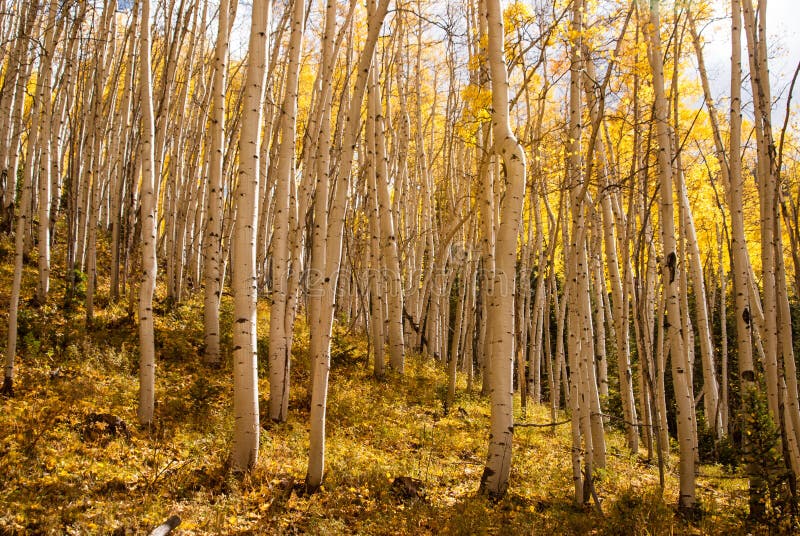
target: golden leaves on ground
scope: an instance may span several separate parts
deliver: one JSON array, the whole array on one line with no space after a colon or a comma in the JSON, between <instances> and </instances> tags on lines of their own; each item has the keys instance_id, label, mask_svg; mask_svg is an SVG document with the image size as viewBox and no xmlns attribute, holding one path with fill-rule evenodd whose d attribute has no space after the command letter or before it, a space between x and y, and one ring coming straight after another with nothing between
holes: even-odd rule
<instances>
[{"instance_id":1,"label":"golden leaves on ground","mask_svg":"<svg viewBox=\"0 0 800 536\"><path fill-rule=\"evenodd\" d=\"M48 346L59 334L45 333L39 318L30 319L44 343L20 362L18 398L0 400L0 454L5 466L0 478L0 531L7 533L129 534L146 532L174 513L182 518L180 534L272 533L277 534L446 534L614 532L620 525L633 532L705 532L735 526L743 509L743 482L715 468L703 468L699 492L708 515L696 526L682 525L671 507L677 494L676 476L670 471L664 502L659 498L657 470L625 452L621 436L611 433L609 465L595 483L606 516L572 506L568 427L560 427L553 436L547 429L518 428L509 496L497 505L476 494L484 462L489 403L476 394L465 395L462 377L454 410L444 415L441 400L445 376L438 364L411 355L405 378L374 379L366 362L366 341L341 329L335 330L328 421L328 473L322 489L312 496L303 493L308 441L307 390L308 379L307 348L298 343L294 369L295 380L288 423L264 427L259 465L243 479L227 473L226 461L232 427L230 370L204 369L198 347L202 331L190 319L199 316L200 304L192 301L161 316L160 332L173 340L162 346L155 427L146 431L135 426L136 360L134 327L104 313L98 316L95 334L64 333L65 350ZM128 425L130 439L123 434L88 437L81 433L90 414L115 416ZM422 493L403 496L392 488L399 476L421 482ZM522 422L548 422L548 410L534 406ZM296 338L307 337L307 327L298 325Z\"/></svg>"}]
</instances>

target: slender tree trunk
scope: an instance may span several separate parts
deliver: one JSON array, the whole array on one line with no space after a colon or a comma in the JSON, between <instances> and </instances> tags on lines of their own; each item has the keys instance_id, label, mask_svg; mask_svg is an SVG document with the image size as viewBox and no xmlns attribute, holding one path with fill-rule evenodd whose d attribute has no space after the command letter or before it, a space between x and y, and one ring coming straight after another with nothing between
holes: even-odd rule
<instances>
[{"instance_id":1,"label":"slender tree trunk","mask_svg":"<svg viewBox=\"0 0 800 536\"><path fill-rule=\"evenodd\" d=\"M6 362L2 392L8 395L13 395L13 386L17 341L18 316L27 230L31 216L32 193L33 185L33 170L35 166L35 157L38 144L40 113L42 102L41 98L35 101L31 116L31 123L21 187L21 197L15 229L15 245L14 266L9 311L6 358ZM15 185L16 181L10 181ZM38 84L42 83L41 79Z\"/></svg>"},{"instance_id":2,"label":"slender tree trunk","mask_svg":"<svg viewBox=\"0 0 800 536\"><path fill-rule=\"evenodd\" d=\"M272 244L272 267L273 271L272 304L270 312L269 363L270 396L269 403L269 416L273 421L282 422L286 420L288 412L291 358L290 354L291 324L287 322L287 315L294 315L286 309L291 302L290 291L290 248L289 244L290 212L295 210L290 201L295 168L296 118L299 71L300 65L299 61L302 45L305 2L301 0L295 0L291 21L291 31L286 74L286 85L281 113L281 142L278 157L275 197L276 202Z\"/></svg>"},{"instance_id":3,"label":"slender tree trunk","mask_svg":"<svg viewBox=\"0 0 800 536\"><path fill-rule=\"evenodd\" d=\"M268 31L270 25L272 1L268 0L254 0L249 41L249 53L245 78L244 112L239 145L240 159L238 184L235 196L236 213L232 257L232 275L234 298L233 351L234 399L235 425L232 452L232 463L235 470L244 471L251 469L257 461L260 435L257 362L257 276L255 266L258 204L260 135L267 67Z\"/></svg>"},{"instance_id":4,"label":"slender tree trunk","mask_svg":"<svg viewBox=\"0 0 800 536\"><path fill-rule=\"evenodd\" d=\"M156 244L157 238L157 208L155 196L155 181L160 172L155 166L154 151L155 127L154 123L151 63L150 0L142 0L142 8L140 24L140 42L139 75L142 127L140 155L142 176L140 190L141 207L142 277L139 293L139 320L140 352L139 377L140 381L138 418L141 425L150 425L154 418L155 388L155 350L153 308L153 296L155 288L157 272Z\"/></svg>"},{"instance_id":5,"label":"slender tree trunk","mask_svg":"<svg viewBox=\"0 0 800 536\"><path fill-rule=\"evenodd\" d=\"M377 378L383 378L385 371L385 358L386 322L387 324L385 301L386 297L382 272L382 253L380 245L381 225L380 221L383 216L379 211L379 205L377 197L375 150L375 133L377 108L376 104L376 77L375 70L371 70L368 92L368 115L363 143L366 147L366 189L365 208L367 212L369 222L368 231L369 235L368 244L369 257L368 270L370 315L369 322L374 362L373 374Z\"/></svg>"},{"instance_id":6,"label":"slender tree trunk","mask_svg":"<svg viewBox=\"0 0 800 536\"><path fill-rule=\"evenodd\" d=\"M617 364L619 383L619 393L623 409L623 415L626 422L626 434L627 444L633 453L637 453L639 446L639 431L635 425L637 421L632 375L630 361L629 325L628 304L624 297L622 278L620 274L617 250L617 239L615 235L615 220L613 216L610 194L601 194L601 201L603 223L606 263L609 275L614 313L613 318L616 346Z\"/></svg>"},{"instance_id":7,"label":"slender tree trunk","mask_svg":"<svg viewBox=\"0 0 800 536\"><path fill-rule=\"evenodd\" d=\"M723 252L725 243L722 232L719 232L718 244L719 258L718 264L719 270L719 285L720 301L719 305L720 341L720 358L721 368L720 385L721 389L719 410L723 434L727 435L730 433L729 420L728 351L727 312L727 281L728 277L723 259Z\"/></svg>"},{"instance_id":8,"label":"slender tree trunk","mask_svg":"<svg viewBox=\"0 0 800 536\"><path fill-rule=\"evenodd\" d=\"M403 333L403 318L402 314L403 300L400 260L397 245L397 231L391 206L388 184L389 176L385 129L385 119L380 108L380 97L376 87L373 98L376 111L375 120L375 176L377 191L378 212L380 216L381 257L385 266L382 270L388 308L387 326L391 367L401 375L404 371L404 357L405 347Z\"/></svg>"},{"instance_id":9,"label":"slender tree trunk","mask_svg":"<svg viewBox=\"0 0 800 536\"><path fill-rule=\"evenodd\" d=\"M691 395L686 342L680 330L682 325L679 290L680 276L680 266L675 240L673 201L672 158L674 153L671 147L667 115L668 105L664 89L664 71L661 45L658 0L650 0L648 34L649 59L652 72L655 97L655 119L658 142L658 157L660 176L660 219L663 256L662 278L666 298L667 320L667 336L670 348L673 381L677 406L678 438L680 454L680 487L679 508L690 511L696 507L695 480L694 400Z\"/></svg>"},{"instance_id":10,"label":"slender tree trunk","mask_svg":"<svg viewBox=\"0 0 800 536\"><path fill-rule=\"evenodd\" d=\"M206 209L206 224L204 244L204 334L205 349L204 356L207 363L214 365L219 364L221 359L220 352L219 306L223 283L221 275L221 249L222 219L224 210L223 201L223 160L225 136L225 100L228 63L229 33L235 14L235 4L231 6L229 0L221 0L219 10L218 31L214 57L212 87L212 100L210 112L211 122Z\"/></svg>"},{"instance_id":11,"label":"slender tree trunk","mask_svg":"<svg viewBox=\"0 0 800 536\"><path fill-rule=\"evenodd\" d=\"M525 177L525 155L511 128L509 121L508 78L503 52L504 34L503 21L499 0L485 0L488 31L488 56L492 85L492 126L494 134L494 152L504 160L506 189L499 207L501 217L495 247L496 270L490 296L489 311L490 362L489 369L492 407L491 412L490 439L486 465L481 481L481 490L493 497L502 497L507 490L510 471L513 434L513 396L512 373L514 350L514 306L517 239L521 222Z\"/></svg>"},{"instance_id":12,"label":"slender tree trunk","mask_svg":"<svg viewBox=\"0 0 800 536\"><path fill-rule=\"evenodd\" d=\"M38 85L41 89L39 94L42 102L42 132L40 136L39 173L39 222L38 245L39 267L39 282L37 292L37 301L42 304L46 302L49 291L50 269L50 238L51 164L51 147L53 135L52 112L52 75L53 57L61 25L56 26L56 15L58 11L58 0L51 0L49 8L47 26L47 34Z\"/></svg>"},{"instance_id":13,"label":"slender tree trunk","mask_svg":"<svg viewBox=\"0 0 800 536\"><path fill-rule=\"evenodd\" d=\"M115 42L109 39L98 40L98 63L94 78L92 106L92 126L91 153L89 173L85 180L87 185L86 236L86 248L84 254L87 276L86 303L86 317L87 325L91 325L94 318L94 306L97 278L97 238L102 188L104 176L103 169L110 156L103 159L103 142L109 120L108 113L111 104L104 100L104 92L109 69L108 64L115 53ZM116 9L116 2L112 0L104 11L100 26L100 35L113 35L115 26L113 14Z\"/></svg>"},{"instance_id":14,"label":"slender tree trunk","mask_svg":"<svg viewBox=\"0 0 800 536\"><path fill-rule=\"evenodd\" d=\"M127 188L134 188L129 182L129 169L131 164L127 160L127 145L115 139L117 150L115 156L117 161L116 166L116 173L117 177L116 186L112 194L111 219L111 259L110 296L112 300L118 300L120 293L120 266L122 253L123 225L123 200ZM135 87L135 56L137 40L135 37L138 23L138 12L135 8L128 33L127 61L122 60L126 67L124 88L121 106L117 110L120 133L119 137L123 138L122 133L133 131L133 112L131 104ZM74 33L71 39L75 39Z\"/></svg>"},{"instance_id":15,"label":"slender tree trunk","mask_svg":"<svg viewBox=\"0 0 800 536\"><path fill-rule=\"evenodd\" d=\"M342 138L337 180L330 205L325 218L315 222L315 227L320 226L319 235L326 238L317 251L320 256L324 253L325 259L314 265L325 267L317 276L319 283L316 290L321 294L319 310L319 346L313 343L314 378L311 404L309 466L306 481L307 490L318 490L324 477L325 418L327 399L328 377L330 365L330 339L333 322L334 304L341 264L345 215L352 163L359 133L362 104L374 51L382 25L388 10L389 0L381 0L369 16L367 38L358 61L356 80L349 103ZM318 189L316 202L324 201L329 196L322 197ZM315 209L315 219L326 208ZM325 177L331 177L332 168L325 170Z\"/></svg>"}]
</instances>

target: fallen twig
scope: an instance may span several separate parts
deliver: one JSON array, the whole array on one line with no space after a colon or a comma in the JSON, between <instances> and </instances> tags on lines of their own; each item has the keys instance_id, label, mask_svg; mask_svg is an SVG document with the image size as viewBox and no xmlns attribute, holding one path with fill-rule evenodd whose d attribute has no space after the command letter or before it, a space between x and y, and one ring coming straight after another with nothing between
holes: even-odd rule
<instances>
[{"instance_id":1,"label":"fallen twig","mask_svg":"<svg viewBox=\"0 0 800 536\"><path fill-rule=\"evenodd\" d=\"M521 428L525 427L540 428L546 428L553 427L569 423L571 422L571 418L563 421L548 423L515 423L514 426L515 428L519 427Z\"/></svg>"}]
</instances>

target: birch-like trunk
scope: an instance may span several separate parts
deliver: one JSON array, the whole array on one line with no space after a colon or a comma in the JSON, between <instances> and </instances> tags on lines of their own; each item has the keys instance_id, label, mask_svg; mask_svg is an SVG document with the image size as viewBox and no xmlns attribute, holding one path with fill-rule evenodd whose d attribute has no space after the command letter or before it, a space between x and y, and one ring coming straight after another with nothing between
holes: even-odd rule
<instances>
[{"instance_id":1,"label":"birch-like trunk","mask_svg":"<svg viewBox=\"0 0 800 536\"><path fill-rule=\"evenodd\" d=\"M318 490L324 477L325 419L327 400L328 376L330 365L330 341L335 301L342 256L345 216L348 199L350 177L357 140L361 129L360 122L362 105L375 47L389 6L389 0L381 0L369 15L368 32L356 69L356 79L345 118L336 184L327 214L315 226L325 223L319 230L320 238L324 233L325 239L317 251L318 257L324 255L324 260L311 261L324 269L314 275L318 279L317 292L321 294L319 306L319 346L312 342L313 352L314 376L311 405L309 463L306 484L308 490ZM332 169L328 167L322 180L331 177ZM315 219L326 208L320 206L315 212ZM328 196L321 197L318 190L316 202L324 201Z\"/></svg>"},{"instance_id":2,"label":"birch-like trunk","mask_svg":"<svg viewBox=\"0 0 800 536\"><path fill-rule=\"evenodd\" d=\"M225 98L228 63L229 31L235 15L235 4L231 6L229 0L221 0L219 10L218 29L217 40L214 53L211 105L210 113L211 121L206 208L206 224L204 242L204 337L205 346L204 357L207 363L217 365L220 361L219 307L222 288L221 265L221 243L223 207L223 163L225 135Z\"/></svg>"},{"instance_id":3,"label":"birch-like trunk","mask_svg":"<svg viewBox=\"0 0 800 536\"><path fill-rule=\"evenodd\" d=\"M108 64L115 53L115 42L110 39L102 39L96 44L99 48L93 90L91 126L92 124L91 152L89 173L84 182L88 190L86 217L86 249L84 253L87 279L86 300L86 317L87 325L91 325L94 318L94 305L97 277L97 238L102 188L104 177L103 169L110 156L103 157L103 142L109 118L110 104L104 98L104 92L109 69ZM116 9L116 2L112 0L104 11L100 26L100 35L113 35L115 26L113 14Z\"/></svg>"},{"instance_id":4,"label":"birch-like trunk","mask_svg":"<svg viewBox=\"0 0 800 536\"><path fill-rule=\"evenodd\" d=\"M380 240L384 289L386 294L385 299L387 306L386 331L387 331L391 366L397 373L404 374L404 356L405 348L403 332L403 299L400 262L397 244L397 229L390 203L388 158L386 146L385 120L380 105L380 96L376 83L376 90L370 99L376 101L372 104L375 108L375 149L374 160L378 210L380 217Z\"/></svg>"},{"instance_id":5,"label":"birch-like trunk","mask_svg":"<svg viewBox=\"0 0 800 536\"><path fill-rule=\"evenodd\" d=\"M780 189L771 116L771 97L766 38L766 2L758 2L756 13L750 0L745 0L743 11L750 69L750 77L755 113L754 123L757 143L757 179L759 190L764 327L763 331L764 363L768 405L774 421L780 428L787 466L795 479L800 470L800 452L798 448L798 434L800 427L790 313L783 255L781 220L779 216L779 201ZM786 381L792 385L792 393L787 388ZM790 372L794 377L788 379Z\"/></svg>"},{"instance_id":6,"label":"birch-like trunk","mask_svg":"<svg viewBox=\"0 0 800 536\"><path fill-rule=\"evenodd\" d=\"M696 507L695 484L695 442L693 433L695 417L694 402L690 389L688 353L684 336L681 332L682 321L679 290L681 262L678 258L674 225L672 162L673 155L668 124L668 104L664 89L664 71L662 54L658 0L650 0L648 23L646 31L648 35L648 55L652 73L655 98L654 118L658 142L658 158L660 178L660 221L663 252L662 280L666 299L667 321L667 337L670 349L673 381L677 406L676 418L678 427L678 439L680 455L680 486L679 507L684 510L692 510Z\"/></svg>"},{"instance_id":7,"label":"birch-like trunk","mask_svg":"<svg viewBox=\"0 0 800 536\"><path fill-rule=\"evenodd\" d=\"M504 31L502 14L499 0L486 0L486 12L488 32L488 59L491 75L492 99L492 125L494 136L493 152L503 159L505 170L505 190L499 208L501 217L494 249L495 253L496 269L488 310L488 329L490 341L489 366L491 401L490 439L486 465L481 480L480 490L492 497L502 497L507 490L511 464L513 432L513 389L512 374L514 351L514 302L516 278L516 253L523 202L525 179L525 154L510 126L509 117L508 76L504 56Z\"/></svg>"},{"instance_id":8,"label":"birch-like trunk","mask_svg":"<svg viewBox=\"0 0 800 536\"><path fill-rule=\"evenodd\" d=\"M232 452L232 463L235 470L244 471L251 469L257 462L260 436L257 355L257 298L256 247L259 175L259 153L266 72L267 54L272 1L268 0L254 0L253 6L244 89L244 111L239 144L240 157L238 183L234 201L236 206L232 258L232 275L234 300L233 350L234 398L235 425Z\"/></svg>"},{"instance_id":9,"label":"birch-like trunk","mask_svg":"<svg viewBox=\"0 0 800 536\"><path fill-rule=\"evenodd\" d=\"M153 298L156 283L157 269L156 243L157 237L157 205L155 197L155 181L160 171L155 167L154 154L155 126L154 122L151 59L150 0L143 0L141 5L139 75L142 126L140 150L141 170L142 176L140 190L141 207L140 211L142 250L142 277L139 293L139 336L140 353L139 374L140 386L139 393L138 419L141 425L150 425L154 418L155 388L155 354Z\"/></svg>"},{"instance_id":10,"label":"birch-like trunk","mask_svg":"<svg viewBox=\"0 0 800 536\"><path fill-rule=\"evenodd\" d=\"M47 25L48 34L45 41L44 56L41 61L41 68L37 84L40 89L39 97L42 102L42 131L40 135L39 172L38 182L39 188L39 227L38 232L39 280L37 292L37 301L41 304L45 303L49 292L50 268L50 239L51 165L51 147L53 135L52 112L52 76L53 56L61 25L56 26L56 15L58 11L58 0L51 0L49 7Z\"/></svg>"},{"instance_id":11,"label":"birch-like trunk","mask_svg":"<svg viewBox=\"0 0 800 536\"><path fill-rule=\"evenodd\" d=\"M602 209L602 219L604 235L606 264L609 275L611 290L611 299L614 313L612 317L615 335L619 386L619 393L623 409L623 415L626 422L626 435L627 445L633 453L638 453L639 443L639 431L635 425L637 421L632 375L630 361L629 324L628 303L623 292L623 284L620 272L617 251L617 242L615 230L615 220L613 216L610 193L603 193L600 200Z\"/></svg>"},{"instance_id":12,"label":"birch-like trunk","mask_svg":"<svg viewBox=\"0 0 800 536\"><path fill-rule=\"evenodd\" d=\"M287 317L293 318L294 313L286 310L291 302L290 267L291 256L290 241L290 212L296 210L291 202L295 168L295 151L297 100L300 62L299 61L302 45L305 2L296 0L291 17L291 32L287 58L285 90L280 119L281 139L277 166L275 197L276 202L272 244L272 266L273 272L272 305L270 310L269 361L269 381L270 385L269 416L272 421L283 422L287 419L290 381L292 322L287 322Z\"/></svg>"},{"instance_id":13,"label":"birch-like trunk","mask_svg":"<svg viewBox=\"0 0 800 536\"><path fill-rule=\"evenodd\" d=\"M10 300L7 340L6 359L2 392L8 395L13 395L13 386L17 341L19 302L21 290L23 265L26 243L27 229L32 215L30 212L32 200L33 180L33 173L40 132L39 126L42 104L42 98L35 100L31 114L31 124L22 179L20 202L15 228L15 244L14 267ZM11 180L10 184L16 185L16 181ZM37 84L42 84L41 78Z\"/></svg>"},{"instance_id":14,"label":"birch-like trunk","mask_svg":"<svg viewBox=\"0 0 800 536\"><path fill-rule=\"evenodd\" d=\"M376 131L375 133L377 108L376 103L376 77L375 70L371 70L368 91L368 114L363 142L366 159L366 184L365 209L368 215L368 243L369 261L367 266L368 276L370 313L369 318L369 327L373 357L373 373L376 378L383 378L385 373L385 358L386 322L387 324L385 301L386 297L382 272L383 263L380 244L381 234L381 220L383 216L379 211L377 195L375 151Z\"/></svg>"},{"instance_id":15,"label":"birch-like trunk","mask_svg":"<svg viewBox=\"0 0 800 536\"><path fill-rule=\"evenodd\" d=\"M307 488L316 490L321 484L324 473L325 416L327 402L327 390L330 367L330 349L331 325L323 315L323 295L326 283L323 279L326 268L328 199L330 178L331 115L330 106L321 106L319 137L314 161L317 183L313 208L313 219L308 300L310 323L310 353L312 368L309 451L309 461L306 483ZM322 68L329 72L332 68L334 61L333 37L336 23L336 4L329 1L326 10L325 27L322 46L323 50ZM325 79L326 91L332 92L330 80Z\"/></svg>"}]
</instances>

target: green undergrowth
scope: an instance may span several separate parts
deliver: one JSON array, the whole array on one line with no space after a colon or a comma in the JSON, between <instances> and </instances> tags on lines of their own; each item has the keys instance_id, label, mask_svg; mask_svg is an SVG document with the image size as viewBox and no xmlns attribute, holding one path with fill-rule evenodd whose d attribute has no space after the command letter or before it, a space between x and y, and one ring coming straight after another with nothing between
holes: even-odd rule
<instances>
[{"instance_id":1,"label":"green undergrowth","mask_svg":"<svg viewBox=\"0 0 800 536\"><path fill-rule=\"evenodd\" d=\"M409 355L405 375L374 379L368 362L366 339L344 326L335 327L327 425L326 479L320 492L306 496L302 488L307 463L310 377L306 325L301 314L295 336L290 412L287 422L263 424L259 461L250 475L231 474L227 461L233 429L231 363L212 369L202 364L202 299L192 296L182 305L158 308L157 424L147 430L136 426L138 348L136 327L125 304L103 306L89 331L79 306L67 312L54 305L36 308L26 304L15 397L0 399L0 534L144 534L173 514L183 519L175 534L743 534L747 482L717 466L703 466L697 485L704 515L692 523L677 516L677 458L669 460L665 490L660 491L657 468L625 450L622 435L609 432L607 468L597 471L595 484L600 506L575 507L572 500L569 426L517 428L509 493L496 504L477 494L488 438L489 405L487 398L465 392L465 380L459 377L459 392L451 412L443 414L444 373L439 363ZM419 497L402 497L391 485L401 475L421 481ZM534 406L525 415L516 407L517 422L547 423L547 408ZM260 303L259 354L266 356L268 307ZM262 411L269 395L266 364L260 364ZM223 298L222 328L230 327L231 300ZM2 267L3 289L11 273ZM120 421L96 422L98 414ZM228 356L231 341L222 340Z\"/></svg>"}]
</instances>

